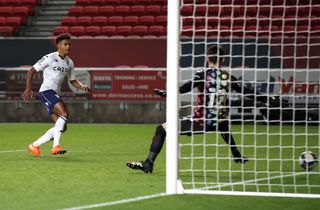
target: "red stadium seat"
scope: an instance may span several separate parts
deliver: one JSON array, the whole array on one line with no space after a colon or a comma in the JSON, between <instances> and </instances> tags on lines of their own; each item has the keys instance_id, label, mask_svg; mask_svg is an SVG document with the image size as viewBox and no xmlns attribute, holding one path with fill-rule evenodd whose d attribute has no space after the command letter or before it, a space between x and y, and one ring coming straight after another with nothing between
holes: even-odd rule
<instances>
[{"instance_id":1,"label":"red stadium seat","mask_svg":"<svg viewBox=\"0 0 320 210\"><path fill-rule=\"evenodd\" d=\"M6 7L0 7L0 16L12 16L13 12L13 7L9 6L4 6Z\"/></svg>"},{"instance_id":2,"label":"red stadium seat","mask_svg":"<svg viewBox=\"0 0 320 210\"><path fill-rule=\"evenodd\" d=\"M283 16L284 12L284 7L273 7L271 11L272 16Z\"/></svg>"},{"instance_id":3,"label":"red stadium seat","mask_svg":"<svg viewBox=\"0 0 320 210\"><path fill-rule=\"evenodd\" d=\"M167 16L157 16L155 19L155 25L158 25L167 26Z\"/></svg>"},{"instance_id":4,"label":"red stadium seat","mask_svg":"<svg viewBox=\"0 0 320 210\"><path fill-rule=\"evenodd\" d=\"M146 7L145 14L148 15L152 15L154 16L161 15L161 6L157 5L149 5L147 6Z\"/></svg>"},{"instance_id":5,"label":"red stadium seat","mask_svg":"<svg viewBox=\"0 0 320 210\"><path fill-rule=\"evenodd\" d=\"M92 36L96 36L100 35L100 27L98 26L87 26L85 29L85 34L88 35Z\"/></svg>"},{"instance_id":6,"label":"red stadium seat","mask_svg":"<svg viewBox=\"0 0 320 210\"><path fill-rule=\"evenodd\" d=\"M99 15L104 16L112 16L114 13L114 7L112 6L103 6L99 7Z\"/></svg>"},{"instance_id":7,"label":"red stadium seat","mask_svg":"<svg viewBox=\"0 0 320 210\"><path fill-rule=\"evenodd\" d=\"M77 25L84 26L88 26L92 24L92 18L89 16L80 16L82 17L78 17L77 20Z\"/></svg>"},{"instance_id":8,"label":"red stadium seat","mask_svg":"<svg viewBox=\"0 0 320 210\"><path fill-rule=\"evenodd\" d=\"M191 37L193 34L194 29L193 26L183 26L181 33L181 36Z\"/></svg>"},{"instance_id":9,"label":"red stadium seat","mask_svg":"<svg viewBox=\"0 0 320 210\"><path fill-rule=\"evenodd\" d=\"M292 16L296 16L297 12L297 7L286 7L284 11L285 15L285 17Z\"/></svg>"},{"instance_id":10,"label":"red stadium seat","mask_svg":"<svg viewBox=\"0 0 320 210\"><path fill-rule=\"evenodd\" d=\"M80 36L84 35L84 27L82 26L73 26L69 28L69 33L73 36Z\"/></svg>"},{"instance_id":11,"label":"red stadium seat","mask_svg":"<svg viewBox=\"0 0 320 210\"><path fill-rule=\"evenodd\" d=\"M245 24L245 19L243 18L235 18L237 19L232 19L232 25L235 26L244 26Z\"/></svg>"},{"instance_id":12,"label":"red stadium seat","mask_svg":"<svg viewBox=\"0 0 320 210\"><path fill-rule=\"evenodd\" d=\"M39 0L20 0L21 3L20 4L24 6L32 6L32 7L36 5L37 5L38 1Z\"/></svg>"},{"instance_id":13,"label":"red stadium seat","mask_svg":"<svg viewBox=\"0 0 320 210\"><path fill-rule=\"evenodd\" d=\"M167 16L167 6L162 6L161 11L161 15L163 15Z\"/></svg>"},{"instance_id":14,"label":"red stadium seat","mask_svg":"<svg viewBox=\"0 0 320 210\"><path fill-rule=\"evenodd\" d=\"M121 0L106 0L105 2L105 6L106 5L116 6L121 4Z\"/></svg>"},{"instance_id":15,"label":"red stadium seat","mask_svg":"<svg viewBox=\"0 0 320 210\"><path fill-rule=\"evenodd\" d=\"M132 6L130 9L130 15L132 15L143 16L145 13L145 6L139 5L135 6Z\"/></svg>"},{"instance_id":16,"label":"red stadium seat","mask_svg":"<svg viewBox=\"0 0 320 210\"><path fill-rule=\"evenodd\" d=\"M298 26L297 29L297 35L299 36L303 36L308 37L310 34L311 28L307 25L301 25L303 26ZM295 33L290 33L293 34Z\"/></svg>"},{"instance_id":17,"label":"red stadium seat","mask_svg":"<svg viewBox=\"0 0 320 210\"><path fill-rule=\"evenodd\" d=\"M4 17L0 17L0 26L2 26L6 25L6 18Z\"/></svg>"},{"instance_id":18,"label":"red stadium seat","mask_svg":"<svg viewBox=\"0 0 320 210\"><path fill-rule=\"evenodd\" d=\"M134 35L143 36L144 36L148 34L148 27L146 26L135 26L132 28L132 32Z\"/></svg>"},{"instance_id":19,"label":"red stadium seat","mask_svg":"<svg viewBox=\"0 0 320 210\"><path fill-rule=\"evenodd\" d=\"M140 16L139 24L142 25L149 26L154 24L155 18L154 16Z\"/></svg>"},{"instance_id":20,"label":"red stadium seat","mask_svg":"<svg viewBox=\"0 0 320 210\"><path fill-rule=\"evenodd\" d=\"M5 0L0 0L0 6L5 6L6 4Z\"/></svg>"},{"instance_id":21,"label":"red stadium seat","mask_svg":"<svg viewBox=\"0 0 320 210\"><path fill-rule=\"evenodd\" d=\"M98 14L98 6L87 6L83 8L83 15L90 16L97 16Z\"/></svg>"},{"instance_id":22,"label":"red stadium seat","mask_svg":"<svg viewBox=\"0 0 320 210\"><path fill-rule=\"evenodd\" d=\"M162 6L167 5L167 0L151 0L151 4L156 5L161 5Z\"/></svg>"},{"instance_id":23,"label":"red stadium seat","mask_svg":"<svg viewBox=\"0 0 320 210\"><path fill-rule=\"evenodd\" d=\"M259 16L264 16L269 18L271 13L271 7L269 6L261 6L260 8L259 6L258 12Z\"/></svg>"},{"instance_id":24,"label":"red stadium seat","mask_svg":"<svg viewBox=\"0 0 320 210\"><path fill-rule=\"evenodd\" d=\"M136 0L121 0L121 4L124 5L128 5L133 6L131 5L136 5Z\"/></svg>"},{"instance_id":25,"label":"red stadium seat","mask_svg":"<svg viewBox=\"0 0 320 210\"><path fill-rule=\"evenodd\" d=\"M23 24L23 18L21 17L7 17L6 20L6 25L9 26L19 26Z\"/></svg>"},{"instance_id":26,"label":"red stadium seat","mask_svg":"<svg viewBox=\"0 0 320 210\"><path fill-rule=\"evenodd\" d=\"M18 7L14 7L13 11L13 15L18 16L26 16L31 14L32 12L32 8L31 8L27 6L16 6Z\"/></svg>"},{"instance_id":27,"label":"red stadium seat","mask_svg":"<svg viewBox=\"0 0 320 210\"><path fill-rule=\"evenodd\" d=\"M205 23L205 18L183 18L183 25L186 25L195 26L193 25L198 26L203 26Z\"/></svg>"},{"instance_id":28,"label":"red stadium seat","mask_svg":"<svg viewBox=\"0 0 320 210\"><path fill-rule=\"evenodd\" d=\"M207 6L196 6L195 9L195 16L206 16L208 8Z\"/></svg>"},{"instance_id":29,"label":"red stadium seat","mask_svg":"<svg viewBox=\"0 0 320 210\"><path fill-rule=\"evenodd\" d=\"M228 26L229 27L232 23L232 19L229 17L224 17L220 19L220 25L224 26Z\"/></svg>"},{"instance_id":30,"label":"red stadium seat","mask_svg":"<svg viewBox=\"0 0 320 210\"><path fill-rule=\"evenodd\" d=\"M14 32L14 27L10 26L1 26L0 29L0 36L12 36Z\"/></svg>"},{"instance_id":31,"label":"red stadium seat","mask_svg":"<svg viewBox=\"0 0 320 210\"><path fill-rule=\"evenodd\" d=\"M241 26L232 26L231 31L232 36L237 37L243 37L244 35L244 33L245 29L243 25Z\"/></svg>"},{"instance_id":32,"label":"red stadium seat","mask_svg":"<svg viewBox=\"0 0 320 210\"><path fill-rule=\"evenodd\" d=\"M81 6L74 6L69 8L69 13L68 11L69 16L82 16L83 12L83 7Z\"/></svg>"},{"instance_id":33,"label":"red stadium seat","mask_svg":"<svg viewBox=\"0 0 320 210\"><path fill-rule=\"evenodd\" d=\"M209 6L208 9L208 16L215 16L215 17L220 15L222 9L220 8L222 7L213 6Z\"/></svg>"},{"instance_id":34,"label":"red stadium seat","mask_svg":"<svg viewBox=\"0 0 320 210\"><path fill-rule=\"evenodd\" d=\"M184 16L193 16L193 6L183 6L181 10L181 15Z\"/></svg>"},{"instance_id":35,"label":"red stadium seat","mask_svg":"<svg viewBox=\"0 0 320 210\"><path fill-rule=\"evenodd\" d=\"M6 0L6 5L19 6L21 4L20 0Z\"/></svg>"},{"instance_id":36,"label":"red stadium seat","mask_svg":"<svg viewBox=\"0 0 320 210\"><path fill-rule=\"evenodd\" d=\"M90 5L98 5L96 6L104 5L105 4L105 0L90 0Z\"/></svg>"},{"instance_id":37,"label":"red stadium seat","mask_svg":"<svg viewBox=\"0 0 320 210\"><path fill-rule=\"evenodd\" d=\"M141 5L150 5L151 1L150 3L150 0L136 0L136 4Z\"/></svg>"},{"instance_id":38,"label":"red stadium seat","mask_svg":"<svg viewBox=\"0 0 320 210\"><path fill-rule=\"evenodd\" d=\"M149 30L149 35L160 36L161 36L165 35L166 31L165 33L165 27L163 26L150 26L148 32Z\"/></svg>"},{"instance_id":39,"label":"red stadium seat","mask_svg":"<svg viewBox=\"0 0 320 210\"><path fill-rule=\"evenodd\" d=\"M274 26L281 27L283 23L284 20L282 16L273 16L271 20L271 25Z\"/></svg>"},{"instance_id":40,"label":"red stadium seat","mask_svg":"<svg viewBox=\"0 0 320 210\"><path fill-rule=\"evenodd\" d=\"M61 25L64 26L75 26L77 23L77 18L75 17L64 17L61 21Z\"/></svg>"},{"instance_id":41,"label":"red stadium seat","mask_svg":"<svg viewBox=\"0 0 320 210\"><path fill-rule=\"evenodd\" d=\"M290 16L286 17L283 21L284 26L295 26L297 22L297 20L296 16Z\"/></svg>"},{"instance_id":42,"label":"red stadium seat","mask_svg":"<svg viewBox=\"0 0 320 210\"><path fill-rule=\"evenodd\" d=\"M128 6L116 6L114 9L114 15L125 16L127 16L130 12L130 7Z\"/></svg>"},{"instance_id":43,"label":"red stadium seat","mask_svg":"<svg viewBox=\"0 0 320 210\"><path fill-rule=\"evenodd\" d=\"M65 26L60 26L56 27L54 31L54 35L59 35L57 34L65 33L69 32L69 27Z\"/></svg>"},{"instance_id":44,"label":"red stadium seat","mask_svg":"<svg viewBox=\"0 0 320 210\"><path fill-rule=\"evenodd\" d=\"M114 26L103 26L101 29L101 35L109 36L113 36L116 35L116 27Z\"/></svg>"},{"instance_id":45,"label":"red stadium seat","mask_svg":"<svg viewBox=\"0 0 320 210\"><path fill-rule=\"evenodd\" d=\"M257 6L249 6L251 7L246 7L246 9L245 16L254 17L256 17L258 13L258 9Z\"/></svg>"},{"instance_id":46,"label":"red stadium seat","mask_svg":"<svg viewBox=\"0 0 320 210\"><path fill-rule=\"evenodd\" d=\"M117 29L117 35L126 36L132 35L132 27L130 26L118 26Z\"/></svg>"},{"instance_id":47,"label":"red stadium seat","mask_svg":"<svg viewBox=\"0 0 320 210\"><path fill-rule=\"evenodd\" d=\"M316 5L313 5L311 9L311 15L318 17L320 17L320 4Z\"/></svg>"},{"instance_id":48,"label":"red stadium seat","mask_svg":"<svg viewBox=\"0 0 320 210\"><path fill-rule=\"evenodd\" d=\"M123 24L123 17L121 16L112 16L108 18L108 23L109 25L118 26Z\"/></svg>"},{"instance_id":49,"label":"red stadium seat","mask_svg":"<svg viewBox=\"0 0 320 210\"><path fill-rule=\"evenodd\" d=\"M253 26L246 26L245 37L255 37L258 35L258 31L262 28L260 27L255 26L251 25Z\"/></svg>"},{"instance_id":50,"label":"red stadium seat","mask_svg":"<svg viewBox=\"0 0 320 210\"><path fill-rule=\"evenodd\" d=\"M233 10L233 6L223 6L220 12L220 16L230 16L231 18Z\"/></svg>"},{"instance_id":51,"label":"red stadium seat","mask_svg":"<svg viewBox=\"0 0 320 210\"><path fill-rule=\"evenodd\" d=\"M90 0L76 0L76 5L79 6L86 6L90 5Z\"/></svg>"},{"instance_id":52,"label":"red stadium seat","mask_svg":"<svg viewBox=\"0 0 320 210\"><path fill-rule=\"evenodd\" d=\"M311 32L310 30L310 35L313 36L318 37L316 36L320 36L320 25L315 25L314 27L313 25Z\"/></svg>"},{"instance_id":53,"label":"red stadium seat","mask_svg":"<svg viewBox=\"0 0 320 210\"><path fill-rule=\"evenodd\" d=\"M216 27L219 23L219 18L215 17L212 17L207 19L207 24L212 27Z\"/></svg>"},{"instance_id":54,"label":"red stadium seat","mask_svg":"<svg viewBox=\"0 0 320 210\"><path fill-rule=\"evenodd\" d=\"M137 16L128 16L124 17L123 21L124 25L126 25L133 26L138 25L139 21L139 17Z\"/></svg>"},{"instance_id":55,"label":"red stadium seat","mask_svg":"<svg viewBox=\"0 0 320 210\"><path fill-rule=\"evenodd\" d=\"M92 18L92 25L99 26L103 26L107 25L107 17L103 16L96 16Z\"/></svg>"}]
</instances>

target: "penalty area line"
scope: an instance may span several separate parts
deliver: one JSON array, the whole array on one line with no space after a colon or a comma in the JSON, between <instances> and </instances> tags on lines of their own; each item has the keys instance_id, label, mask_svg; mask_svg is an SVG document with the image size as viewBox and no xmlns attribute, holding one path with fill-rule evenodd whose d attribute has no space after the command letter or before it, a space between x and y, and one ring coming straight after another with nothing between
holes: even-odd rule
<instances>
[{"instance_id":1,"label":"penalty area line","mask_svg":"<svg viewBox=\"0 0 320 210\"><path fill-rule=\"evenodd\" d=\"M127 199L113 201L109 202L93 204L89 205L75 207L60 209L61 210L78 210L89 209L101 207L111 206L121 204L129 203L146 200L154 198L161 197L167 195L166 193L157 193L159 194L154 194L145 196L141 196Z\"/></svg>"}]
</instances>

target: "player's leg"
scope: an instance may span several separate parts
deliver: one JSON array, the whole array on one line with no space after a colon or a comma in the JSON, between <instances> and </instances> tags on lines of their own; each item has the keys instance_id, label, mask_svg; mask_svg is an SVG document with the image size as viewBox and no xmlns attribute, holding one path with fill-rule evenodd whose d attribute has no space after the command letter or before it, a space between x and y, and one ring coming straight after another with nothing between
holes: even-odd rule
<instances>
[{"instance_id":1,"label":"player's leg","mask_svg":"<svg viewBox=\"0 0 320 210\"><path fill-rule=\"evenodd\" d=\"M219 122L218 127L219 132L220 132L222 137L227 144L229 145L233 156L236 163L241 163L243 164L247 162L248 160L246 157L242 156L236 145L235 141L232 134L231 133L229 127L229 122L226 120L222 120L224 121Z\"/></svg>"},{"instance_id":2,"label":"player's leg","mask_svg":"<svg viewBox=\"0 0 320 210\"><path fill-rule=\"evenodd\" d=\"M55 96L55 92L48 90L49 91L39 92L39 98L46 108L54 123L57 120L58 116L56 116L53 112L53 108L52 104L60 101L60 98ZM41 156L40 147L42 145L50 141L51 140L53 140L54 134L54 127L53 127L48 130L39 138L34 142L28 146L28 151L30 151L33 155L37 156Z\"/></svg>"},{"instance_id":3,"label":"player's leg","mask_svg":"<svg viewBox=\"0 0 320 210\"><path fill-rule=\"evenodd\" d=\"M51 150L52 154L63 154L67 151L60 147L60 139L62 134L66 129L67 124L67 120L69 115L68 111L63 101L59 101L61 102L56 103L53 108L53 113L51 116L52 120L55 121L54 131L53 140L53 149Z\"/></svg>"},{"instance_id":4,"label":"player's leg","mask_svg":"<svg viewBox=\"0 0 320 210\"><path fill-rule=\"evenodd\" d=\"M161 151L162 148L165 140L166 134L166 123L157 126L156 129L156 130L151 143L149 153L145 161L135 162L131 161L127 162L127 166L132 169L138 169L143 171L146 173L152 173L153 169L153 164L156 159L156 158Z\"/></svg>"}]
</instances>

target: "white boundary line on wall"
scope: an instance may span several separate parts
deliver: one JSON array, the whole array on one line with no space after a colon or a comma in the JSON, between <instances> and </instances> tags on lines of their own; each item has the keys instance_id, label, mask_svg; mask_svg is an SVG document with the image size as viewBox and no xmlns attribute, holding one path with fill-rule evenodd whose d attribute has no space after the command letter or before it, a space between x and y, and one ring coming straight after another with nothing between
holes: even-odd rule
<instances>
[{"instance_id":1,"label":"white boundary line on wall","mask_svg":"<svg viewBox=\"0 0 320 210\"><path fill-rule=\"evenodd\" d=\"M89 205L75 207L60 209L63 210L77 210L90 209L94 208L110 206L120 204L130 203L140 201L146 200L154 198L161 197L167 195L166 193L161 193L157 194L154 194L145 196L141 196L127 199L113 201L109 202L93 204Z\"/></svg>"}]
</instances>

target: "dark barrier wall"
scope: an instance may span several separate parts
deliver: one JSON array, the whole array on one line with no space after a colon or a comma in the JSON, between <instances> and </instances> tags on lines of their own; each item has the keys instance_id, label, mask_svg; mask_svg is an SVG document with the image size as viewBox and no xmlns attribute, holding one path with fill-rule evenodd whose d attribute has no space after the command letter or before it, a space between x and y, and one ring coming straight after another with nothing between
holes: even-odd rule
<instances>
[{"instance_id":1,"label":"dark barrier wall","mask_svg":"<svg viewBox=\"0 0 320 210\"><path fill-rule=\"evenodd\" d=\"M121 65L127 65L131 67L139 65L143 65L151 67L164 67L166 64L166 39L79 39L72 39L72 47L70 57L74 60L76 67L115 67ZM24 65L32 65L43 56L56 50L54 40L44 39L0 39L0 67L18 67Z\"/></svg>"},{"instance_id":2,"label":"dark barrier wall","mask_svg":"<svg viewBox=\"0 0 320 210\"><path fill-rule=\"evenodd\" d=\"M220 39L219 42L224 48L229 57L226 58L226 63L231 67L245 66L251 68L320 68L320 38L309 38L311 39L300 38L296 39L290 38L280 39L275 38L270 40L266 39L261 39L257 40L253 39ZM72 44L71 56L77 67L115 67L121 65L127 65L131 67L139 65L145 65L151 67L166 67L166 39L80 39L73 39ZM22 65L32 65L44 55L53 51L55 51L54 42L47 39L0 39L0 67L18 67ZM183 55L180 62L182 67L204 67L204 56L205 48L210 45L217 42L217 40L211 39L199 39L193 40L184 39L181 50Z\"/></svg>"}]
</instances>

